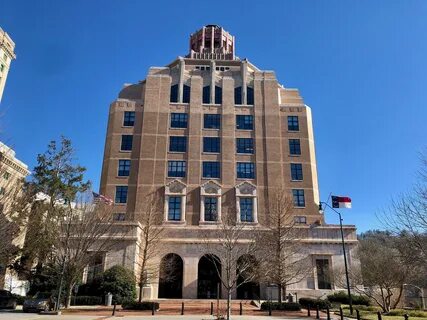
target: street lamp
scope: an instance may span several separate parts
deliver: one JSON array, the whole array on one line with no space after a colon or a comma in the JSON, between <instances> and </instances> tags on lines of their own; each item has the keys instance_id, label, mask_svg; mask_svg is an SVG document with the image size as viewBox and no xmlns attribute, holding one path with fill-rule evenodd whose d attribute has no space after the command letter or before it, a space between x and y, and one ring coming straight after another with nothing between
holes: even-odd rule
<instances>
[{"instance_id":1,"label":"street lamp","mask_svg":"<svg viewBox=\"0 0 427 320\"><path fill-rule=\"evenodd\" d=\"M425 308L424 296L424 292L423 288L420 287L412 284L403 284L403 286L411 286L416 288L420 291L421 299L421 305L423 311Z\"/></svg>"},{"instance_id":2,"label":"street lamp","mask_svg":"<svg viewBox=\"0 0 427 320\"><path fill-rule=\"evenodd\" d=\"M345 271L347 288L348 298L349 300L350 314L353 314L353 309L351 293L350 288L350 284L348 270L346 254L344 238L343 227L342 222L343 220L341 215L339 211L336 210L325 202L320 201L319 204L319 212L323 214L323 211L322 204L329 208L333 211L339 215L340 224L340 228L342 243L343 252L344 260Z\"/></svg>"}]
</instances>

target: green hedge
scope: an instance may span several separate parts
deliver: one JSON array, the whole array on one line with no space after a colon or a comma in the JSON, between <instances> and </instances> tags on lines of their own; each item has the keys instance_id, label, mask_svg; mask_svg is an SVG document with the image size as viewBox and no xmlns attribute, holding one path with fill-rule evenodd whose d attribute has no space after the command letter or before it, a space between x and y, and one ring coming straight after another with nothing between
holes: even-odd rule
<instances>
[{"instance_id":1,"label":"green hedge","mask_svg":"<svg viewBox=\"0 0 427 320\"><path fill-rule=\"evenodd\" d=\"M261 305L261 310L269 310L269 305L271 305L271 310L277 310L296 311L300 311L301 309L301 305L298 303L288 303L270 302L263 302Z\"/></svg>"},{"instance_id":2,"label":"green hedge","mask_svg":"<svg viewBox=\"0 0 427 320\"><path fill-rule=\"evenodd\" d=\"M96 296L77 296L71 298L71 305L75 305L79 306L79 305L83 306L90 305L101 305L103 304L103 300L102 297Z\"/></svg>"},{"instance_id":3,"label":"green hedge","mask_svg":"<svg viewBox=\"0 0 427 320\"><path fill-rule=\"evenodd\" d=\"M327 296L327 300L333 303L349 304L348 294L344 291L340 291L334 293ZM362 305L369 306L370 304L370 300L366 297L358 295L352 295L354 294L351 295L352 299L352 303L356 305Z\"/></svg>"},{"instance_id":4,"label":"green hedge","mask_svg":"<svg viewBox=\"0 0 427 320\"><path fill-rule=\"evenodd\" d=\"M122 303L122 309L129 310L152 310L154 304L155 311L159 309L159 303L157 302L144 301L140 302L136 301L126 301Z\"/></svg>"},{"instance_id":5,"label":"green hedge","mask_svg":"<svg viewBox=\"0 0 427 320\"><path fill-rule=\"evenodd\" d=\"M318 305L319 309L326 309L328 306L329 308L331 307L331 303L329 301L325 300L309 298L300 298L299 300L299 304L305 308L309 307L315 309Z\"/></svg>"}]
</instances>

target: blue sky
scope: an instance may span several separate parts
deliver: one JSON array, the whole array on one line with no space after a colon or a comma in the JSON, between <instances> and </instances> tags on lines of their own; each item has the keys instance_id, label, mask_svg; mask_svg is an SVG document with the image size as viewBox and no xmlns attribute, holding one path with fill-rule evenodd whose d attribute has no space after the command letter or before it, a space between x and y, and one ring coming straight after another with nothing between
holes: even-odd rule
<instances>
[{"instance_id":1,"label":"blue sky","mask_svg":"<svg viewBox=\"0 0 427 320\"><path fill-rule=\"evenodd\" d=\"M53 0L49 1L0 0L0 26L10 34L16 43L17 60L13 63L1 106L2 114L2 139L15 148L18 157L33 167L37 154L44 151L48 142L63 134L73 140L80 163L88 168L87 176L98 189L109 105L116 97L122 85L144 79L149 66L162 66L188 51L188 36L205 24L219 24L236 36L238 57L245 57L262 69L275 70L278 79L285 87L298 88L313 113L321 199L326 200L329 193L352 196L354 209L343 211L345 223L356 224L360 231L381 227L374 215L389 204L391 197L409 189L416 178L420 152L426 148L427 85L427 1L402 0L270 1L118 1ZM325 214L329 224L338 222L337 217L331 212Z\"/></svg>"}]
</instances>

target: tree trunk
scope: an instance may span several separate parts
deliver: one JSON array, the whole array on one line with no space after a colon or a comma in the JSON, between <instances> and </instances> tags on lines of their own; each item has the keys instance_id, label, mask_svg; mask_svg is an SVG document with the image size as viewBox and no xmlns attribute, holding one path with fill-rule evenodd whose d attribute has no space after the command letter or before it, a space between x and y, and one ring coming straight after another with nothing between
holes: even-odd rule
<instances>
[{"instance_id":1,"label":"tree trunk","mask_svg":"<svg viewBox=\"0 0 427 320\"><path fill-rule=\"evenodd\" d=\"M69 284L71 285L67 285L66 290L65 303L65 307L66 309L70 307L71 303L72 292L73 284Z\"/></svg>"},{"instance_id":2,"label":"tree trunk","mask_svg":"<svg viewBox=\"0 0 427 320\"><path fill-rule=\"evenodd\" d=\"M282 303L282 284L278 284L278 300L279 304Z\"/></svg>"},{"instance_id":3,"label":"tree trunk","mask_svg":"<svg viewBox=\"0 0 427 320\"><path fill-rule=\"evenodd\" d=\"M141 302L142 302L143 287L143 283L140 283L139 286L139 296L138 301Z\"/></svg>"},{"instance_id":4,"label":"tree trunk","mask_svg":"<svg viewBox=\"0 0 427 320\"><path fill-rule=\"evenodd\" d=\"M227 292L227 320L230 320L231 310L231 289L228 289Z\"/></svg>"}]
</instances>

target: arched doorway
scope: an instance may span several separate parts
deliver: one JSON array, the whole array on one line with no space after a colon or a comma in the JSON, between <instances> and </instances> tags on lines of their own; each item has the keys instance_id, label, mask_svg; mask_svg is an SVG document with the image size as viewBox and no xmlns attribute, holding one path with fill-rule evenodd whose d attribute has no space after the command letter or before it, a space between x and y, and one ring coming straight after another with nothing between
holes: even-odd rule
<instances>
[{"instance_id":1,"label":"arched doorway","mask_svg":"<svg viewBox=\"0 0 427 320\"><path fill-rule=\"evenodd\" d=\"M208 254L201 257L198 264L198 291L197 289L199 299L214 299L221 296L221 283L220 279L219 274L221 274L221 263L219 258L214 255Z\"/></svg>"},{"instance_id":2,"label":"arched doorway","mask_svg":"<svg viewBox=\"0 0 427 320\"><path fill-rule=\"evenodd\" d=\"M257 280L257 276L258 263L254 256L250 255L242 255L237 261L237 268L236 272L237 276L237 299L251 300L260 298L260 288L259 283Z\"/></svg>"},{"instance_id":3,"label":"arched doorway","mask_svg":"<svg viewBox=\"0 0 427 320\"><path fill-rule=\"evenodd\" d=\"M183 267L183 263L182 259L178 254L170 253L163 257L160 263L159 280L159 287L158 298L175 298L179 299L182 298Z\"/></svg>"}]
</instances>

